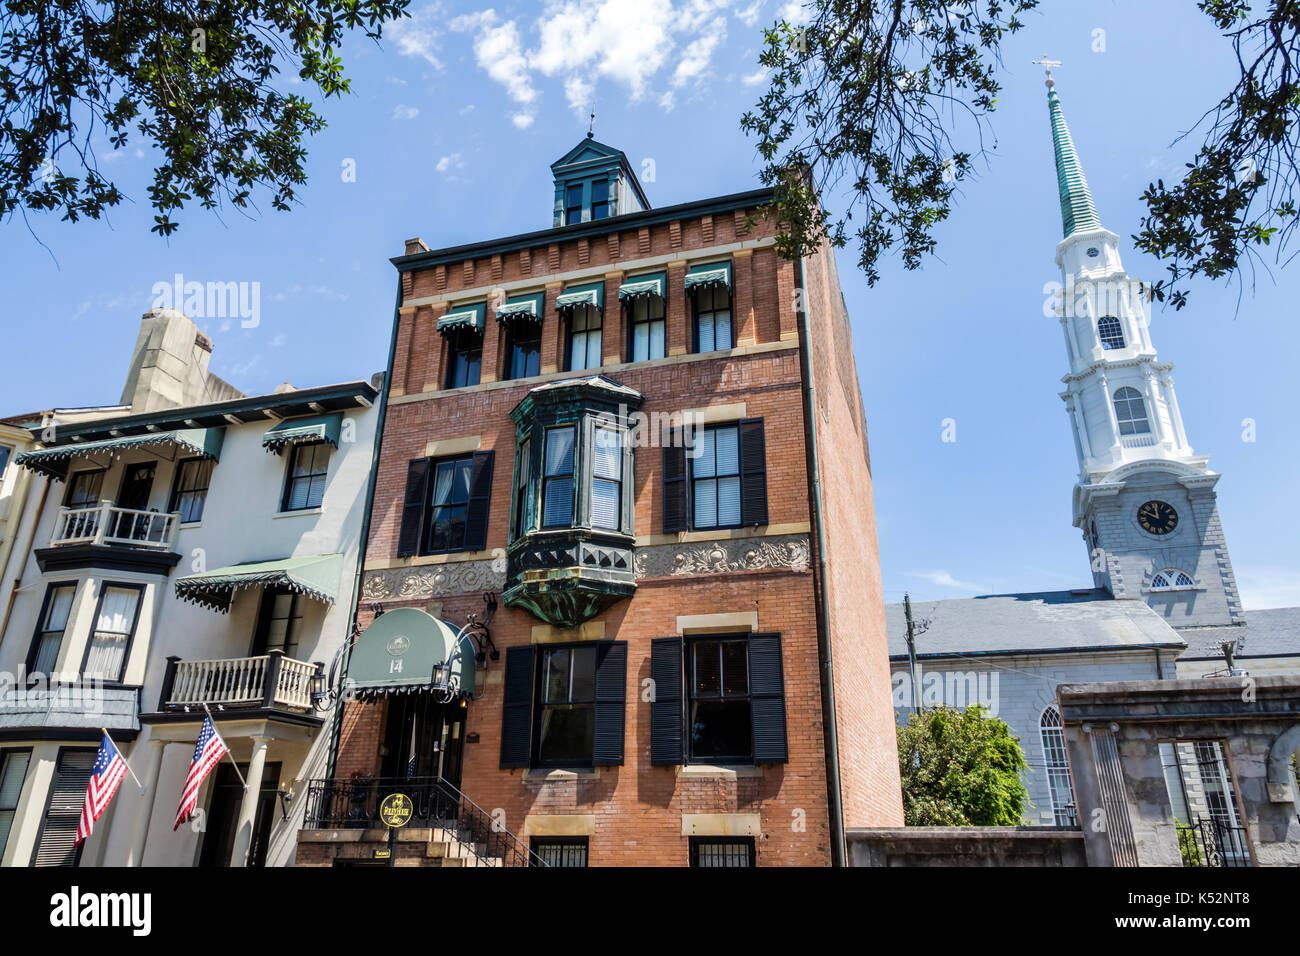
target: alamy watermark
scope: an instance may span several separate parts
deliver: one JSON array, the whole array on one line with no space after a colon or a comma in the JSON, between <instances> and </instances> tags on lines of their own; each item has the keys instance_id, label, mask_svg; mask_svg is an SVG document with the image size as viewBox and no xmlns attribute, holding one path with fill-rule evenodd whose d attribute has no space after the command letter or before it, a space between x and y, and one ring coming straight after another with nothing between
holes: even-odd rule
<instances>
[{"instance_id":1,"label":"alamy watermark","mask_svg":"<svg viewBox=\"0 0 1300 956\"><path fill-rule=\"evenodd\" d=\"M187 281L183 275L177 272L171 282L160 281L153 285L151 293L154 297L151 309L171 309L182 312L192 319L238 318L242 328L256 328L260 323L260 282Z\"/></svg>"}]
</instances>

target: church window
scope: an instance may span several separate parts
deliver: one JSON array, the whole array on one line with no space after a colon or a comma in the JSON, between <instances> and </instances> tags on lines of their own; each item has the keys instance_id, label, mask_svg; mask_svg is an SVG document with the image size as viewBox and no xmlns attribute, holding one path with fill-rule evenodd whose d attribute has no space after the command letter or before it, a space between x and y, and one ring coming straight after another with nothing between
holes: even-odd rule
<instances>
[{"instance_id":1,"label":"church window","mask_svg":"<svg viewBox=\"0 0 1300 956\"><path fill-rule=\"evenodd\" d=\"M1055 705L1050 705L1043 711L1040 721L1040 731L1055 825L1060 826L1077 827L1078 823L1060 715Z\"/></svg>"},{"instance_id":2,"label":"church window","mask_svg":"<svg viewBox=\"0 0 1300 956\"><path fill-rule=\"evenodd\" d=\"M1098 324L1098 332L1103 348L1107 350L1122 349L1126 346L1123 333L1119 320L1112 316L1106 316L1099 319Z\"/></svg>"},{"instance_id":3,"label":"church window","mask_svg":"<svg viewBox=\"0 0 1300 956\"><path fill-rule=\"evenodd\" d=\"M1151 583L1151 589L1179 589L1196 587L1193 578L1182 570L1171 568L1160 571L1153 576Z\"/></svg>"},{"instance_id":4,"label":"church window","mask_svg":"<svg viewBox=\"0 0 1300 956\"><path fill-rule=\"evenodd\" d=\"M1151 430L1142 396L1136 389L1126 386L1116 391L1114 397L1114 407L1121 435L1147 434Z\"/></svg>"}]
</instances>

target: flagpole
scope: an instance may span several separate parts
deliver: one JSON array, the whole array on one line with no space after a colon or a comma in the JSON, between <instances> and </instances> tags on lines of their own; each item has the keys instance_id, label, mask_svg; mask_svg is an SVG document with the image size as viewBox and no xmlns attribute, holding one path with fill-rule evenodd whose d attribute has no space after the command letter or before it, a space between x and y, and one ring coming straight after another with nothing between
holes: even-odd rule
<instances>
[{"instance_id":1,"label":"flagpole","mask_svg":"<svg viewBox=\"0 0 1300 956\"><path fill-rule=\"evenodd\" d=\"M226 754L230 759L237 776L240 780L244 790L247 791L248 787L246 782L241 773L230 749L217 729L216 723L206 702L201 703L208 717L212 722L215 734L221 742Z\"/></svg>"},{"instance_id":2,"label":"flagpole","mask_svg":"<svg viewBox=\"0 0 1300 956\"><path fill-rule=\"evenodd\" d=\"M128 771L137 784L141 793L145 790L144 786L131 768L129 764L116 743L111 737L105 727L100 730L112 745Z\"/></svg>"}]
</instances>

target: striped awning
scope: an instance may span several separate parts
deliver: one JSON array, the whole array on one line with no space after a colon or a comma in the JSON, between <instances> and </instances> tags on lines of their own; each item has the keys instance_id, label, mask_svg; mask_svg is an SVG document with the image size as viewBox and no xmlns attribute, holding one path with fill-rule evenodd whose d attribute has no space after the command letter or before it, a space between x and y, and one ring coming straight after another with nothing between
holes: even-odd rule
<instances>
[{"instance_id":1,"label":"striped awning","mask_svg":"<svg viewBox=\"0 0 1300 956\"><path fill-rule=\"evenodd\" d=\"M262 444L267 451L280 454L289 446L301 444L327 443L338 449L343 416L341 412L314 417L282 420L264 434Z\"/></svg>"},{"instance_id":2,"label":"striped awning","mask_svg":"<svg viewBox=\"0 0 1300 956\"><path fill-rule=\"evenodd\" d=\"M94 457L114 458L129 450L145 448L152 449L170 448L173 455L194 456L217 460L224 440L224 428L201 428L141 434L88 442L74 442L22 453L14 459L16 464L56 480L64 480L71 460L78 457Z\"/></svg>"},{"instance_id":3,"label":"striped awning","mask_svg":"<svg viewBox=\"0 0 1300 956\"><path fill-rule=\"evenodd\" d=\"M688 270L684 281L685 291L690 292L711 287L731 287L731 264L728 262L697 265Z\"/></svg>"},{"instance_id":4,"label":"striped awning","mask_svg":"<svg viewBox=\"0 0 1300 956\"><path fill-rule=\"evenodd\" d=\"M604 283L598 282L585 285L572 287L556 298L556 305L557 311L563 312L572 310L582 306L593 306L598 309L603 309Z\"/></svg>"},{"instance_id":5,"label":"striped awning","mask_svg":"<svg viewBox=\"0 0 1300 956\"><path fill-rule=\"evenodd\" d=\"M478 303L473 305L458 307L439 318L437 325L437 330L444 335L453 334L463 330L471 330L482 333L485 327L486 303Z\"/></svg>"},{"instance_id":6,"label":"striped awning","mask_svg":"<svg viewBox=\"0 0 1300 956\"><path fill-rule=\"evenodd\" d=\"M541 324L543 318L544 292L527 295L512 297L505 302L496 312L496 317L499 323L505 324L515 321L528 321Z\"/></svg>"},{"instance_id":7,"label":"striped awning","mask_svg":"<svg viewBox=\"0 0 1300 956\"><path fill-rule=\"evenodd\" d=\"M652 274L636 276L620 286L618 296L620 300L627 300L645 296L657 296L665 299L666 279L666 273L660 272Z\"/></svg>"},{"instance_id":8,"label":"striped awning","mask_svg":"<svg viewBox=\"0 0 1300 956\"><path fill-rule=\"evenodd\" d=\"M175 583L175 593L178 598L224 613L228 612L236 591L243 588L283 587L329 606L335 602L343 566L343 556L339 554L301 556L230 566L179 578Z\"/></svg>"}]
</instances>

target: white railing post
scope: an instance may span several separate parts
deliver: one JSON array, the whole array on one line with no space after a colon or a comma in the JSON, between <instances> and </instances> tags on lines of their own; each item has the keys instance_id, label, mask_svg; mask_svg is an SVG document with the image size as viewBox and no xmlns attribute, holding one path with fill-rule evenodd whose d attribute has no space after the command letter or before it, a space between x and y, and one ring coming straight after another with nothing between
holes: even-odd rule
<instances>
[{"instance_id":1,"label":"white railing post","mask_svg":"<svg viewBox=\"0 0 1300 956\"><path fill-rule=\"evenodd\" d=\"M107 500L101 501L93 543L98 545L103 543L107 530L113 508L111 501Z\"/></svg>"}]
</instances>

